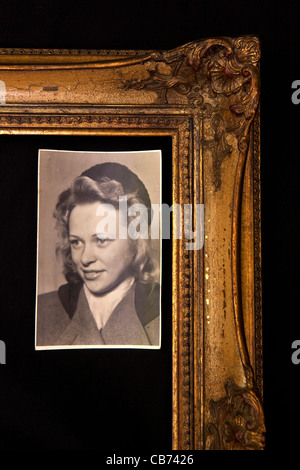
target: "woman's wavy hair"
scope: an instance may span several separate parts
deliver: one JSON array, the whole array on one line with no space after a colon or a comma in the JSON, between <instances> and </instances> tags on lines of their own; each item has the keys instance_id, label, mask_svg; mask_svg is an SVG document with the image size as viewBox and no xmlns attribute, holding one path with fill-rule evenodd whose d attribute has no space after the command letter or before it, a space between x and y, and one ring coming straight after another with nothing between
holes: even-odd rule
<instances>
[{"instance_id":1,"label":"woman's wavy hair","mask_svg":"<svg viewBox=\"0 0 300 470\"><path fill-rule=\"evenodd\" d=\"M126 166L116 163L105 163L96 165L82 173L82 175L76 178L70 187L59 195L55 210L53 215L56 220L56 227L59 238L56 249L56 255L62 259L64 269L63 272L67 281L72 284L82 282L71 257L71 245L69 241L69 221L70 215L74 207L80 204L88 203L99 202L113 205L117 210L119 207L119 196L126 196L128 209L132 204L142 204L147 207L148 215L148 226L150 230L151 216L151 204L149 194L141 180L130 170ZM147 239L139 238L131 241L134 254L134 259L132 267L132 271L136 279L144 283L150 283L153 285L159 281L159 265L153 254L151 245L150 234ZM128 217L128 224L132 219L132 217Z\"/></svg>"}]
</instances>

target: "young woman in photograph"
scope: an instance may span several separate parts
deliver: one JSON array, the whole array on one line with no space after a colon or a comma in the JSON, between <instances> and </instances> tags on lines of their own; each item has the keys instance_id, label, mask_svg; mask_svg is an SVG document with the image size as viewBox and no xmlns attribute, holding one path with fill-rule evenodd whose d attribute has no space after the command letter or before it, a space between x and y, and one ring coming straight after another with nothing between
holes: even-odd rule
<instances>
[{"instance_id":1,"label":"young woman in photograph","mask_svg":"<svg viewBox=\"0 0 300 470\"><path fill-rule=\"evenodd\" d=\"M56 291L39 295L37 305L36 346L42 346L111 345L144 346L159 346L160 338L160 301L159 264L153 255L150 236L151 212L151 201L147 190L139 177L127 167L118 163L109 162L96 165L85 171L73 181L72 186L60 194L54 213L59 239L56 252L62 259L65 277L67 282ZM148 226L148 236L140 237L120 236L120 230L126 231L134 217L130 215L130 207L135 204L140 204L145 207ZM101 219L99 209L106 209L112 208L111 215L115 215L117 229L113 237L110 233L99 233L97 228ZM128 211L126 215L120 211L120 200L126 200Z\"/></svg>"}]
</instances>

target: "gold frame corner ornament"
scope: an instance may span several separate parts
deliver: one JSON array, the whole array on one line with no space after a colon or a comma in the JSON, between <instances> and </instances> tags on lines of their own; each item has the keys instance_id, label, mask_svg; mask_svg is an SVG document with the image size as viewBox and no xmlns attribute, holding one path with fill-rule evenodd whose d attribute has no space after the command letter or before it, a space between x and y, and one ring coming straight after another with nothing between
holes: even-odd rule
<instances>
[{"instance_id":1,"label":"gold frame corner ornament","mask_svg":"<svg viewBox=\"0 0 300 470\"><path fill-rule=\"evenodd\" d=\"M0 108L0 134L29 134L170 136L172 142L173 202L181 204L205 204L205 244L201 250L187 251L183 240L173 240L173 302L172 315L173 337L173 449L263 449L265 430L262 401L262 344L260 218L260 196L259 75L260 43L254 35L235 38L222 37L195 41L169 51L137 51L0 49L1 78L5 85L5 99Z\"/></svg>"}]
</instances>

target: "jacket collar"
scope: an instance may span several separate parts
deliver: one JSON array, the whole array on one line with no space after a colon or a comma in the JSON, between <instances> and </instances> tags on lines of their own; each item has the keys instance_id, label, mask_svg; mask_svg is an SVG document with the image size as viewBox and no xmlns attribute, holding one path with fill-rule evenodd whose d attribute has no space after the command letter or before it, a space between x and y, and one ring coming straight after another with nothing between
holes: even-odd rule
<instances>
[{"instance_id":1,"label":"jacket collar","mask_svg":"<svg viewBox=\"0 0 300 470\"><path fill-rule=\"evenodd\" d=\"M122 344L133 345L148 345L150 344L147 336L135 310L135 286L132 286L128 293L117 306L105 325L101 332L106 344L113 344L118 345Z\"/></svg>"},{"instance_id":2,"label":"jacket collar","mask_svg":"<svg viewBox=\"0 0 300 470\"><path fill-rule=\"evenodd\" d=\"M135 293L134 308L139 318L142 325L144 326L158 316L159 312L160 290L160 286L157 284L153 287L147 284L144 284L140 282L136 282L135 287ZM68 283L61 286L58 291L59 298L65 310L70 318L72 318L77 310L79 295L82 289L83 284L81 282L76 284L70 284Z\"/></svg>"},{"instance_id":3,"label":"jacket collar","mask_svg":"<svg viewBox=\"0 0 300 470\"><path fill-rule=\"evenodd\" d=\"M117 306L104 327L99 333L99 331L93 316L90 310L82 285L78 295L76 308L68 325L59 338L59 344L80 345L146 345L150 344L147 336L135 310L135 286L132 286L128 293Z\"/></svg>"}]
</instances>

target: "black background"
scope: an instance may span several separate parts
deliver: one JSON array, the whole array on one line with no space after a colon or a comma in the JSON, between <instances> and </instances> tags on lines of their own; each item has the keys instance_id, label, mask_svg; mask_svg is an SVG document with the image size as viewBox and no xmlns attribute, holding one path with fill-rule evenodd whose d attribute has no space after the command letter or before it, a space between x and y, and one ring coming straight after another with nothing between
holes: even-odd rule
<instances>
[{"instance_id":1,"label":"black background","mask_svg":"<svg viewBox=\"0 0 300 470\"><path fill-rule=\"evenodd\" d=\"M0 47L107 49L170 49L200 38L222 36L256 35L260 38L262 50L261 69L262 221L264 361L264 393L267 434L266 454L296 450L300 435L298 424L300 419L299 389L300 385L300 367L291 363L291 343L300 336L300 312L298 299L299 269L299 139L300 107L291 103L291 83L300 78L299 59L300 41L299 24L300 2L225 1L139 2L74 1L70 3L54 0L32 1L2 2L0 6ZM116 452L130 447L152 451L169 450L164 425L154 433L155 421L148 410L146 415L151 421L148 432L143 429L143 401L150 397L153 385L149 376L148 395L133 368L129 379L136 380L140 398L132 397L123 382L121 399L113 387L115 383L113 373L107 370L113 395L100 394L101 405L94 397L90 400L87 385L96 370L96 364L86 367L90 352L82 355L80 367L82 374L77 381L73 361L68 362L69 371L61 364L54 364L45 371L41 371L36 360L32 368L28 354L23 356L21 350L11 350L7 345L7 366L1 369L1 405L0 418L1 430L0 448L52 449L97 448L96 430L101 428L100 447L104 453L109 447ZM25 330L30 326L23 318L31 302L21 300L25 293L31 299L34 294L35 268L35 211L35 191L26 189L28 182L35 188L36 162L29 157L22 160L5 153L5 148L9 149L8 137L1 137L1 219L4 223L1 229L1 282L2 300L1 311L11 315L11 324L1 325L0 338L9 343L9 326ZM73 375L77 398L83 396L87 407L79 410L65 389L56 396L57 410L53 409L55 401L48 395L42 381L51 379L63 385L63 370L69 376ZM91 418L95 403L104 413ZM107 402L114 421L114 428L108 419ZM164 419L160 405L156 402L159 419ZM139 419L133 422L130 418L132 409ZM47 411L48 399L52 400L53 407ZM9 391L4 389L8 380L11 385ZM26 144L29 156L31 143ZM92 383L100 386L93 377ZM84 424L90 427L86 432Z\"/></svg>"}]
</instances>

